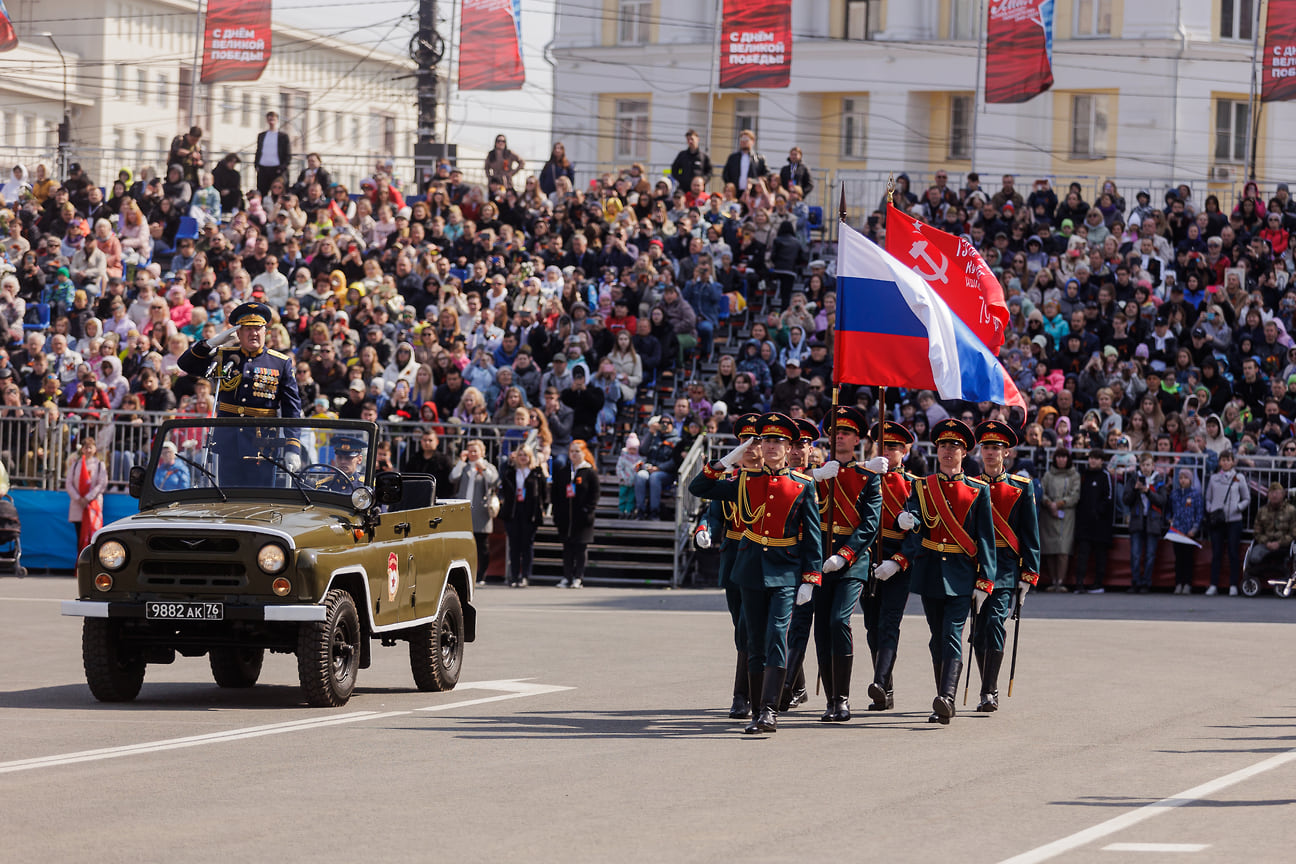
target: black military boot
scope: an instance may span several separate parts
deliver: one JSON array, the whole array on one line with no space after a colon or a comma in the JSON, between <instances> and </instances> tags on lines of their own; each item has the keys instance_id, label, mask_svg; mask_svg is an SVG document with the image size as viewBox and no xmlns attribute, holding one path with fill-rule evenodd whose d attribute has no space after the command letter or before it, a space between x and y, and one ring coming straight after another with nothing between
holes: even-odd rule
<instances>
[{"instance_id":1,"label":"black military boot","mask_svg":"<svg viewBox=\"0 0 1296 864\"><path fill-rule=\"evenodd\" d=\"M754 728L759 709L759 702L763 678L763 672L761 668L754 668L749 661L747 674L751 722L743 731L749 734L754 734Z\"/></svg>"},{"instance_id":2,"label":"black military boot","mask_svg":"<svg viewBox=\"0 0 1296 864\"><path fill-rule=\"evenodd\" d=\"M733 694L733 700L729 713L730 719L747 719L750 714L750 706L748 672L748 662L746 652L738 652L737 656Z\"/></svg>"},{"instance_id":3,"label":"black military boot","mask_svg":"<svg viewBox=\"0 0 1296 864\"><path fill-rule=\"evenodd\" d=\"M937 698L939 699L939 694L941 690L941 686L943 679L943 665L939 662L934 662L933 665L935 684L938 694ZM941 722L941 718L937 713L933 712L928 719L928 723L937 723Z\"/></svg>"},{"instance_id":4,"label":"black military boot","mask_svg":"<svg viewBox=\"0 0 1296 864\"><path fill-rule=\"evenodd\" d=\"M759 711L753 711L755 718L743 731L748 734L773 733L777 731L777 703L782 690L787 669L779 667L765 667L763 674L763 681L758 691L760 695Z\"/></svg>"},{"instance_id":5,"label":"black military boot","mask_svg":"<svg viewBox=\"0 0 1296 864\"><path fill-rule=\"evenodd\" d=\"M956 712L955 703L958 682L962 672L963 664L959 659L944 664L942 670L942 678L938 696L933 701L933 714L929 721L947 725Z\"/></svg>"},{"instance_id":6,"label":"black military boot","mask_svg":"<svg viewBox=\"0 0 1296 864\"><path fill-rule=\"evenodd\" d=\"M835 709L835 682L833 674L833 664L835 659L830 656L819 657L819 675L826 699L826 709L820 718L820 722L833 722Z\"/></svg>"},{"instance_id":7,"label":"black military boot","mask_svg":"<svg viewBox=\"0 0 1296 864\"><path fill-rule=\"evenodd\" d=\"M795 677L790 688L791 692L791 696L789 708L794 708L809 701L804 670L804 660L797 667ZM784 689L788 689L786 684Z\"/></svg>"},{"instance_id":8,"label":"black military boot","mask_svg":"<svg viewBox=\"0 0 1296 864\"><path fill-rule=\"evenodd\" d=\"M976 710L983 713L997 712L998 704L998 698L997 681L1004 657L1004 651L991 651L986 652L985 664L982 671L981 700Z\"/></svg>"},{"instance_id":9,"label":"black military boot","mask_svg":"<svg viewBox=\"0 0 1296 864\"><path fill-rule=\"evenodd\" d=\"M834 682L834 708L832 722L845 722L851 719L849 701L850 682L853 663L853 655L837 655L832 658L832 675Z\"/></svg>"},{"instance_id":10,"label":"black military boot","mask_svg":"<svg viewBox=\"0 0 1296 864\"><path fill-rule=\"evenodd\" d=\"M894 705L891 675L896 657L895 651L889 648L880 649L875 655L874 664L874 681L869 685L868 693L872 701L868 707L868 711L879 711L891 709Z\"/></svg>"}]
</instances>

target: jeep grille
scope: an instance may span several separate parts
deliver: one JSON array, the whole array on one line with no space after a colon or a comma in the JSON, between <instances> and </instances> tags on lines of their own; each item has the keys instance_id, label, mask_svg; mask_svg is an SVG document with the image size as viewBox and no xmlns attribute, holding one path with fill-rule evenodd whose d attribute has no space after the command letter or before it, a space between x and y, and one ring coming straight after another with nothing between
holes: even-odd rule
<instances>
[{"instance_id":1,"label":"jeep grille","mask_svg":"<svg viewBox=\"0 0 1296 864\"><path fill-rule=\"evenodd\" d=\"M167 535L156 535L149 538L148 545L149 550L155 552L173 553L236 554L241 546L237 537L229 536L203 537L190 538Z\"/></svg>"},{"instance_id":2,"label":"jeep grille","mask_svg":"<svg viewBox=\"0 0 1296 864\"><path fill-rule=\"evenodd\" d=\"M244 566L238 562L178 562L154 560L147 560L140 563L139 576L142 585L151 586L195 587L243 587L247 582Z\"/></svg>"}]
</instances>

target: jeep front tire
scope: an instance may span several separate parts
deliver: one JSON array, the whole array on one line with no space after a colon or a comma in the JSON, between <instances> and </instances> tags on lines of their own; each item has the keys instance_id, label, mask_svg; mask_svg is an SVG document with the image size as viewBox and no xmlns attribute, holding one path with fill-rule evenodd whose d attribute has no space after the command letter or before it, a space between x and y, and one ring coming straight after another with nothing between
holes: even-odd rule
<instances>
[{"instance_id":1,"label":"jeep front tire","mask_svg":"<svg viewBox=\"0 0 1296 864\"><path fill-rule=\"evenodd\" d=\"M86 618L83 622L83 665L88 686L95 698L103 702L126 702L134 700L140 691L145 674L146 664L141 654L126 647L121 637L120 621L100 618Z\"/></svg>"},{"instance_id":2,"label":"jeep front tire","mask_svg":"<svg viewBox=\"0 0 1296 864\"><path fill-rule=\"evenodd\" d=\"M323 604L326 610L326 621L302 624L299 630L297 652L299 679L310 705L316 707L336 707L345 705L354 690L360 657L361 630L356 606L350 594L340 589L331 589L325 597Z\"/></svg>"}]
</instances>

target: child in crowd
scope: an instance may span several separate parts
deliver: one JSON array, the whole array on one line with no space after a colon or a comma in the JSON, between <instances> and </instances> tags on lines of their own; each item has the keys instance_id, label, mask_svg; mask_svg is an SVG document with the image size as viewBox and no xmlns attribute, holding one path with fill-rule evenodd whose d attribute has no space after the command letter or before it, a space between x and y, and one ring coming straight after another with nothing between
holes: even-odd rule
<instances>
[{"instance_id":1,"label":"child in crowd","mask_svg":"<svg viewBox=\"0 0 1296 864\"><path fill-rule=\"evenodd\" d=\"M642 462L639 453L640 440L636 434L630 433L627 437L616 467L616 474L619 486L618 501L619 518L628 519L633 515L636 506L635 491L635 475Z\"/></svg>"}]
</instances>

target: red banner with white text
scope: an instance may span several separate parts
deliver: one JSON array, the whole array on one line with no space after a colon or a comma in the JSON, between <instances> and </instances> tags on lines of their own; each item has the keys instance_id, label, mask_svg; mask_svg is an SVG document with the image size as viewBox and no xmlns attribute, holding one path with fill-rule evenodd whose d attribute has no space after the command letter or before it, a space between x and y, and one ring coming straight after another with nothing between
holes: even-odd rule
<instances>
[{"instance_id":1,"label":"red banner with white text","mask_svg":"<svg viewBox=\"0 0 1296 864\"><path fill-rule=\"evenodd\" d=\"M459 52L458 87L461 91L476 90L500 91L520 89L525 82L525 70L521 54L520 0L463 0L462 5Z\"/></svg>"},{"instance_id":2,"label":"red banner with white text","mask_svg":"<svg viewBox=\"0 0 1296 864\"><path fill-rule=\"evenodd\" d=\"M260 78L271 57L272 36L271 13L271 0L208 0L205 24L201 83L255 81Z\"/></svg>"},{"instance_id":3,"label":"red banner with white text","mask_svg":"<svg viewBox=\"0 0 1296 864\"><path fill-rule=\"evenodd\" d=\"M1265 26L1261 98L1261 102L1288 101L1296 98L1296 0L1269 0Z\"/></svg>"},{"instance_id":4,"label":"red banner with white text","mask_svg":"<svg viewBox=\"0 0 1296 864\"><path fill-rule=\"evenodd\" d=\"M760 89L785 88L789 86L792 51L791 0L724 0L719 65L719 87L723 89Z\"/></svg>"},{"instance_id":5,"label":"red banner with white text","mask_svg":"<svg viewBox=\"0 0 1296 864\"><path fill-rule=\"evenodd\" d=\"M988 13L985 76L985 98L987 103L1017 103L1024 102L1049 89L1053 83L1051 64L1053 29L1054 0L990 0Z\"/></svg>"}]
</instances>

